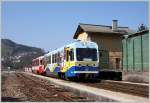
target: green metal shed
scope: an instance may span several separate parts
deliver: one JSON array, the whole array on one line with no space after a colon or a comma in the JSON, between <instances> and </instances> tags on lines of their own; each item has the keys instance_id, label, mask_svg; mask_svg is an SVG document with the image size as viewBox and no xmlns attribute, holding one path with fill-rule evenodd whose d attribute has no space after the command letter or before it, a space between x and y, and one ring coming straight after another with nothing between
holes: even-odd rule
<instances>
[{"instance_id":1,"label":"green metal shed","mask_svg":"<svg viewBox=\"0 0 150 103\"><path fill-rule=\"evenodd\" d=\"M149 30L143 30L145 31L141 31L131 35L127 35L122 41L123 47L123 71L148 71L149 69Z\"/></svg>"}]
</instances>

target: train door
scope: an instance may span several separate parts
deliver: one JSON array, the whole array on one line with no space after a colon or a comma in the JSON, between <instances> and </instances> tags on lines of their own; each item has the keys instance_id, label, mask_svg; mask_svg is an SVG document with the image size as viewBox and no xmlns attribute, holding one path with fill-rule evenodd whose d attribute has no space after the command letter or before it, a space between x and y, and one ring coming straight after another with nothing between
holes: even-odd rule
<instances>
[{"instance_id":1,"label":"train door","mask_svg":"<svg viewBox=\"0 0 150 103\"><path fill-rule=\"evenodd\" d=\"M58 75L59 77L65 79L63 78L67 78L66 73L70 66L70 57L69 52L70 54L70 48L64 48L64 56L63 60L64 58L62 69L61 67L61 71Z\"/></svg>"},{"instance_id":2,"label":"train door","mask_svg":"<svg viewBox=\"0 0 150 103\"><path fill-rule=\"evenodd\" d=\"M43 73L44 69L43 64L44 63L43 59L39 59L39 72L40 74Z\"/></svg>"},{"instance_id":3,"label":"train door","mask_svg":"<svg viewBox=\"0 0 150 103\"><path fill-rule=\"evenodd\" d=\"M69 56L70 52L70 48L66 48L66 71L69 69L70 65L70 54Z\"/></svg>"}]
</instances>

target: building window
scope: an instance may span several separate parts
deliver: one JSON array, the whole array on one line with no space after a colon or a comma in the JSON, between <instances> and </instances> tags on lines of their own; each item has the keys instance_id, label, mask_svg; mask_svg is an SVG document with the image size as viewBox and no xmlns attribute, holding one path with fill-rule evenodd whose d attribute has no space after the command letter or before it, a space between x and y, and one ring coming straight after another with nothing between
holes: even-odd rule
<instances>
[{"instance_id":1,"label":"building window","mask_svg":"<svg viewBox=\"0 0 150 103\"><path fill-rule=\"evenodd\" d=\"M88 34L87 39L87 41L91 41L91 38Z\"/></svg>"},{"instance_id":2,"label":"building window","mask_svg":"<svg viewBox=\"0 0 150 103\"><path fill-rule=\"evenodd\" d=\"M119 69L120 67L120 58L116 58L116 69Z\"/></svg>"},{"instance_id":3,"label":"building window","mask_svg":"<svg viewBox=\"0 0 150 103\"><path fill-rule=\"evenodd\" d=\"M102 57L102 52L100 52L100 57Z\"/></svg>"},{"instance_id":4,"label":"building window","mask_svg":"<svg viewBox=\"0 0 150 103\"><path fill-rule=\"evenodd\" d=\"M116 63L119 63L120 62L120 58L116 58Z\"/></svg>"}]
</instances>

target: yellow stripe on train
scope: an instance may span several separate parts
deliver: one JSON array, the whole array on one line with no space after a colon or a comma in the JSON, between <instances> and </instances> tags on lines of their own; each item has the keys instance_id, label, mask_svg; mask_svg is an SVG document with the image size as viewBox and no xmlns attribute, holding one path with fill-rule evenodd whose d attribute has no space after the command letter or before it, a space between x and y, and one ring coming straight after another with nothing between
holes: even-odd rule
<instances>
[{"instance_id":1,"label":"yellow stripe on train","mask_svg":"<svg viewBox=\"0 0 150 103\"><path fill-rule=\"evenodd\" d=\"M93 66L91 67L96 66L97 66L96 63L97 65L97 61L89 61L91 62L87 61L80 61L74 62L76 61L72 61L68 62L65 62L65 64L64 68L61 69L61 72L65 72L70 68L73 66Z\"/></svg>"}]
</instances>

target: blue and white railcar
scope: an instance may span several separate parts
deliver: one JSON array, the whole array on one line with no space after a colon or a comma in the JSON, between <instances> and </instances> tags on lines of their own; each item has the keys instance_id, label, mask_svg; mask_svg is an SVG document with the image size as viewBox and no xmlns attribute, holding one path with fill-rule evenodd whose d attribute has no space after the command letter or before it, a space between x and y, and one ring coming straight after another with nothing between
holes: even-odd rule
<instances>
[{"instance_id":1,"label":"blue and white railcar","mask_svg":"<svg viewBox=\"0 0 150 103\"><path fill-rule=\"evenodd\" d=\"M97 76L99 72L98 67L99 67L98 63L99 65L98 47L96 43L87 41L89 42L76 41L68 45L66 45L60 48L48 53L44 55L44 57L47 63L45 70L46 74L52 74L59 77L66 78L64 77L71 78L75 78L73 77L82 78L93 78Z\"/></svg>"}]
</instances>

